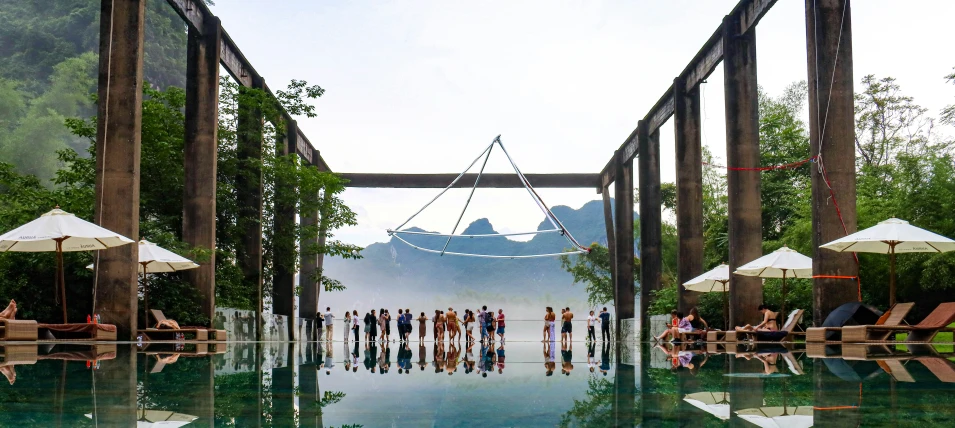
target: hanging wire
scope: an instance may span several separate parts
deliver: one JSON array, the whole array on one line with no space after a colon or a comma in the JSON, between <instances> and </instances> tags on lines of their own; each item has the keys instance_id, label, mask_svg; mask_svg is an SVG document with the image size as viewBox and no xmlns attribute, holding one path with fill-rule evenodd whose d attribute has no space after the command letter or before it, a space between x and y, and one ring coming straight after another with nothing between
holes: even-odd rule
<instances>
[{"instance_id":1,"label":"hanging wire","mask_svg":"<svg viewBox=\"0 0 955 428\"><path fill-rule=\"evenodd\" d=\"M387 230L387 234L416 249L442 255L447 254L452 255L491 258L502 258L511 259L545 257L573 254L589 253L590 249L581 245L577 241L543 201L517 166L503 145L499 134L492 142L472 163L435 197L397 228ZM554 229L504 234L488 234L454 235L471 201L491 154L492 148L496 144L500 147L521 183L532 199L551 224ZM452 252L446 251L452 238L457 237L473 238L515 236L524 235L533 235L558 232L575 248L571 251L556 253L529 255L492 255ZM450 235L432 232L421 232L401 229L456 184L478 161L484 156L484 161L472 187L467 201ZM441 251L426 248L412 244L400 236L402 234L448 237Z\"/></svg>"}]
</instances>

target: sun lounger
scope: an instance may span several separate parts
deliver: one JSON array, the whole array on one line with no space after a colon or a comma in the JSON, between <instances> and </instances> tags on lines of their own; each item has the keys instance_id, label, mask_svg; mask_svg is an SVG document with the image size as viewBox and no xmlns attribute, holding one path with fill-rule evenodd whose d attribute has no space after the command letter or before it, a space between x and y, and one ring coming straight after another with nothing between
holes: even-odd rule
<instances>
[{"instance_id":1,"label":"sun lounger","mask_svg":"<svg viewBox=\"0 0 955 428\"><path fill-rule=\"evenodd\" d=\"M916 359L923 364L934 375L941 381L947 383L955 383L955 367L952 362L944 358L936 357L920 357Z\"/></svg>"},{"instance_id":2,"label":"sun lounger","mask_svg":"<svg viewBox=\"0 0 955 428\"><path fill-rule=\"evenodd\" d=\"M0 319L0 340L7 341L36 341L38 337L38 325L36 321L30 320Z\"/></svg>"},{"instance_id":3,"label":"sun lounger","mask_svg":"<svg viewBox=\"0 0 955 428\"><path fill-rule=\"evenodd\" d=\"M138 330L138 334L142 336L144 340L175 340L176 334L180 333L193 336L191 340L202 341L208 341L210 329L202 327L188 327L179 329L165 328L150 328ZM167 320L161 310L151 309L150 312L155 320L159 323ZM215 329L210 331L216 332Z\"/></svg>"},{"instance_id":4,"label":"sun lounger","mask_svg":"<svg viewBox=\"0 0 955 428\"><path fill-rule=\"evenodd\" d=\"M48 340L55 341L63 340L72 341L117 341L117 330L115 325L109 324L99 324L71 323L69 324L38 324L39 339L44 341Z\"/></svg>"},{"instance_id":5,"label":"sun lounger","mask_svg":"<svg viewBox=\"0 0 955 428\"><path fill-rule=\"evenodd\" d=\"M896 333L908 333L905 342L929 342L941 331L952 331L946 327L955 320L955 301L941 304L918 324L913 326L903 325L891 326L885 325L847 326L842 329L842 336L843 342L880 342L893 341Z\"/></svg>"},{"instance_id":6,"label":"sun lounger","mask_svg":"<svg viewBox=\"0 0 955 428\"><path fill-rule=\"evenodd\" d=\"M899 360L877 360L878 365L888 374L897 381L902 382L915 382L915 380L904 366L903 361Z\"/></svg>"},{"instance_id":7,"label":"sun lounger","mask_svg":"<svg viewBox=\"0 0 955 428\"><path fill-rule=\"evenodd\" d=\"M882 318L874 325L894 326L901 325L904 319L914 306L914 303L897 303L886 311ZM828 341L827 337L832 333L836 335L832 340L840 340L841 338L843 327L815 327L807 329L806 335L806 342L823 342Z\"/></svg>"},{"instance_id":8,"label":"sun lounger","mask_svg":"<svg viewBox=\"0 0 955 428\"><path fill-rule=\"evenodd\" d=\"M727 342L732 342L744 340L767 341L774 341L791 340L796 336L805 334L805 332L796 330L799 322L803 318L804 310L800 309L796 309L791 312L782 328L779 332L745 331L732 330L725 333L724 340ZM779 334L784 332L785 335Z\"/></svg>"}]
</instances>

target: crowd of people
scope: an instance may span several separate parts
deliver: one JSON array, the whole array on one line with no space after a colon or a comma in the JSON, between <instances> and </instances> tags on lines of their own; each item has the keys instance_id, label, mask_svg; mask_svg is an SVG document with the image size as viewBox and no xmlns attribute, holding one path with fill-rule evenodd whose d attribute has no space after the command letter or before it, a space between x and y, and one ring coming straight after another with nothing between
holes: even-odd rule
<instances>
[{"instance_id":1,"label":"crowd of people","mask_svg":"<svg viewBox=\"0 0 955 428\"><path fill-rule=\"evenodd\" d=\"M446 311L437 309L430 318L422 311L419 316L414 316L410 309L398 309L394 319L388 309L382 308L378 311L373 309L360 316L357 310L346 311L343 317L343 340L359 342L363 332L364 342L399 342L404 343L412 340L415 321L417 321L418 341L423 342L427 334L427 322L431 322L434 342L444 342L446 337L452 343L460 343L463 338L469 345L478 340L473 333L477 326L481 344L486 344L505 340L506 324L506 317L503 309L489 310L485 304L476 312L465 308L460 314L450 307ZM587 319L587 341L596 341L596 326L600 325L602 341L610 341L610 315L605 306L598 314L591 310ZM332 342L335 318L329 306L325 312L316 313L316 340ZM561 342L571 342L573 338L573 323L574 315L570 308L561 308L560 323ZM555 342L557 317L552 307L546 307L542 342ZM392 325L394 320L396 336L392 337Z\"/></svg>"}]
</instances>

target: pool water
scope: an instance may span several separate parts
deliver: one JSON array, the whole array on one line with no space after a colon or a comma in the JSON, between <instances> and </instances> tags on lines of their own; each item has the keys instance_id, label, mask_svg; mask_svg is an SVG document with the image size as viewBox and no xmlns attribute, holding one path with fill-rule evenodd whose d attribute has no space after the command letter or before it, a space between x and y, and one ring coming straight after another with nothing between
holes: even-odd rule
<instances>
[{"instance_id":1,"label":"pool water","mask_svg":"<svg viewBox=\"0 0 955 428\"><path fill-rule=\"evenodd\" d=\"M161 427L192 426L340 427L469 427L738 426L742 427L875 426L953 426L955 419L955 364L949 349L926 346L854 346L804 347L759 346L721 347L599 343L588 346L583 340L568 345L528 342L496 343L489 347L411 342L407 344L304 343L138 344L9 344L1 347L0 382L0 426L87 427Z\"/></svg>"}]
</instances>

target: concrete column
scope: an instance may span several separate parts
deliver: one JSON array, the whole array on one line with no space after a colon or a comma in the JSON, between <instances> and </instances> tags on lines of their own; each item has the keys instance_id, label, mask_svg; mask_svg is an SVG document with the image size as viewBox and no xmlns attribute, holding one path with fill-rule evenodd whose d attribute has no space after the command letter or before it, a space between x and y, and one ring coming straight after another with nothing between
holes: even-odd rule
<instances>
[{"instance_id":1,"label":"concrete column","mask_svg":"<svg viewBox=\"0 0 955 428\"><path fill-rule=\"evenodd\" d=\"M102 0L100 20L100 54L99 61L95 188L96 195L95 220L99 225L135 240L139 238L141 122L142 116L144 16L145 0L130 0L124 1ZM93 312L101 314L103 323L115 324L118 329L118 339L133 340L137 326L138 300L138 245L132 244L100 251Z\"/></svg>"},{"instance_id":2,"label":"concrete column","mask_svg":"<svg viewBox=\"0 0 955 428\"><path fill-rule=\"evenodd\" d=\"M633 173L633 161L621 162L618 156L615 187L615 219L616 229L615 233L616 259L616 299L614 303L616 314L615 321L617 340L621 340L621 320L635 318L635 303L633 266L634 258L633 226L634 202ZM647 301L643 301L644 306ZM641 313L645 314L645 309Z\"/></svg>"},{"instance_id":3,"label":"concrete column","mask_svg":"<svg viewBox=\"0 0 955 428\"><path fill-rule=\"evenodd\" d=\"M700 93L698 85L688 92L685 88L685 82L681 77L674 80L674 116L676 163L676 180L677 196L676 219L678 239L678 270L679 310L686 313L698 304L699 293L686 290L681 284L702 274L704 269L703 260L704 245L703 228L702 150L701 127L701 110Z\"/></svg>"},{"instance_id":4,"label":"concrete column","mask_svg":"<svg viewBox=\"0 0 955 428\"><path fill-rule=\"evenodd\" d=\"M610 198L609 186L602 188L602 196L607 242L611 280L611 284L617 284L616 279L617 275L616 270L616 258L615 229L613 217L613 209ZM614 301L617 301L615 287Z\"/></svg>"},{"instance_id":5,"label":"concrete column","mask_svg":"<svg viewBox=\"0 0 955 428\"><path fill-rule=\"evenodd\" d=\"M728 165L743 168L754 168L760 165L755 29L750 29L744 34L739 34L740 25L738 19L728 15L723 21L724 79L727 158ZM729 265L731 273L740 266L761 256L761 222L760 173L756 171L735 171L727 171L729 231ZM740 325L759 322L757 307L763 300L762 284L760 278L731 275L729 304L730 308L729 325Z\"/></svg>"},{"instance_id":6,"label":"concrete column","mask_svg":"<svg viewBox=\"0 0 955 428\"><path fill-rule=\"evenodd\" d=\"M318 286L316 282L313 278L317 271L319 263L319 256L306 254L307 246L319 243L317 238L309 242L305 241L301 242L299 285L301 291L299 298L299 317L306 322L307 331L312 335L313 327L312 323L315 321L315 316L318 309ZM315 226L318 222L318 212L313 212L309 213L300 213L300 220L303 226L308 227ZM314 195L314 197L319 197L319 195Z\"/></svg>"},{"instance_id":7,"label":"concrete column","mask_svg":"<svg viewBox=\"0 0 955 428\"><path fill-rule=\"evenodd\" d=\"M662 289L662 261L660 248L662 239L661 224L662 219L661 206L659 143L659 130L648 131L646 121L640 121L638 128L638 162L639 185L640 253L641 316L644 321L641 325L648 326L648 309L650 298L650 292Z\"/></svg>"},{"instance_id":8,"label":"concrete column","mask_svg":"<svg viewBox=\"0 0 955 428\"><path fill-rule=\"evenodd\" d=\"M236 188L239 205L239 216L237 220L241 229L247 231L242 240L237 257L244 276L244 283L256 290L257 295L256 320L256 340L262 340L263 285L262 268L262 208L263 200L262 190L263 182L261 165L263 142L263 115L261 107L247 97L250 88L241 87L238 109L237 140L237 155L239 171L236 178ZM251 89L263 89L264 81L259 77L253 76L253 85Z\"/></svg>"},{"instance_id":9,"label":"concrete column","mask_svg":"<svg viewBox=\"0 0 955 428\"><path fill-rule=\"evenodd\" d=\"M836 209L837 202L849 234L857 231L856 206L856 183L854 133L854 91L850 0L806 0L810 137L811 153L821 160L832 188L831 192L818 168L810 168L812 183L812 218L813 270L815 275L858 276L858 267L851 253L839 253L818 246L847 235ZM857 285L854 280L816 278L813 287L813 324L820 325L832 310L840 305L857 299Z\"/></svg>"},{"instance_id":10,"label":"concrete column","mask_svg":"<svg viewBox=\"0 0 955 428\"><path fill-rule=\"evenodd\" d=\"M295 288L293 267L281 262L291 258L295 251L295 241L275 241L273 245L273 266L274 270L272 302L274 314L287 316L288 338L293 341L296 339L296 323L294 317L294 294ZM287 235L294 234L296 226L295 222L294 183L286 183L279 175L275 189L276 203L275 201L274 227L276 234ZM279 129L284 125L286 130L281 130L276 137L276 155L281 156L294 155L297 138L297 124L294 120L284 124L278 124Z\"/></svg>"},{"instance_id":11,"label":"concrete column","mask_svg":"<svg viewBox=\"0 0 955 428\"><path fill-rule=\"evenodd\" d=\"M191 27L188 31L185 121L183 231L183 240L193 246L212 250L216 249L216 209L219 64L221 31L219 18L211 18L205 24L201 34ZM185 276L200 292L202 313L210 319L210 326L215 313L215 252L213 251L209 260L201 263L199 268L185 271Z\"/></svg>"}]
</instances>

